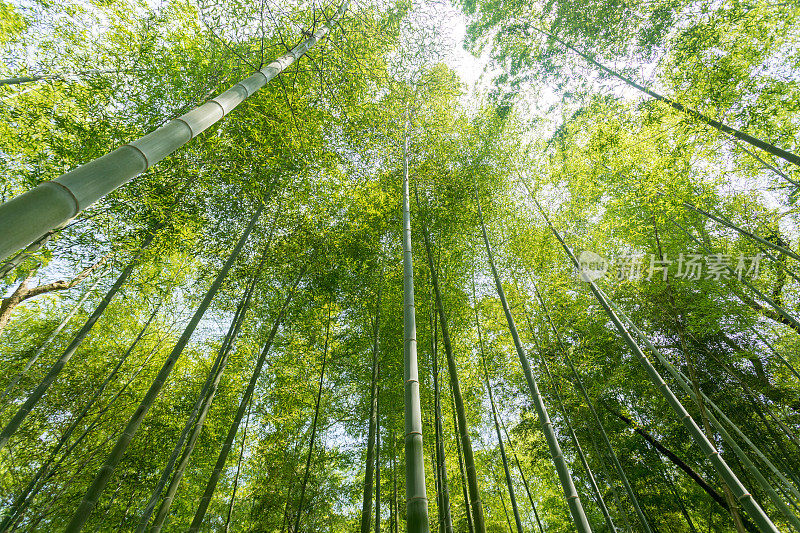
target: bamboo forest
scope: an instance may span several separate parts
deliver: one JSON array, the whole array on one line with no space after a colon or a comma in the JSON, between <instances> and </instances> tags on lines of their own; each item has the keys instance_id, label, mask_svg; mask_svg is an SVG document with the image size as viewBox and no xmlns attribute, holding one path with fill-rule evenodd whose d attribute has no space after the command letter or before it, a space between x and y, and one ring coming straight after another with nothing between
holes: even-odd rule
<instances>
[{"instance_id":1,"label":"bamboo forest","mask_svg":"<svg viewBox=\"0 0 800 533\"><path fill-rule=\"evenodd\" d=\"M533 533L775 533L800 529L800 2L772 0L0 0L0 532Z\"/></svg>"}]
</instances>

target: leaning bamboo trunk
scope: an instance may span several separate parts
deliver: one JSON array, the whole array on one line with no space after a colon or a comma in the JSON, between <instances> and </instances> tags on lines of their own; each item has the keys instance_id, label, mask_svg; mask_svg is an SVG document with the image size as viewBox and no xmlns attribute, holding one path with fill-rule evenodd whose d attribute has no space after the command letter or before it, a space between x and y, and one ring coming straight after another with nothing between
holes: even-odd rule
<instances>
[{"instance_id":1,"label":"leaning bamboo trunk","mask_svg":"<svg viewBox=\"0 0 800 533\"><path fill-rule=\"evenodd\" d=\"M370 393L370 408L365 477L364 481L361 522L361 533L369 533L371 522L372 494L373 481L374 459L375 430L377 422L377 406L378 368L378 356L380 325L380 311L382 286L379 286L376 305L375 320L373 327L372 370Z\"/></svg>"},{"instance_id":2,"label":"leaning bamboo trunk","mask_svg":"<svg viewBox=\"0 0 800 533\"><path fill-rule=\"evenodd\" d=\"M579 440L567 415L566 409L561 396L558 390L558 384L551 373L543 352L539 350L540 359L542 366L545 370L545 374L550 382L552 391L557 403L557 407L560 412L567 427L567 431L572 441L581 463L587 475L592 490L610 531L616 531L617 529L613 522L609 511L587 459ZM646 522L643 523L649 533L649 527Z\"/></svg>"},{"instance_id":3,"label":"leaning bamboo trunk","mask_svg":"<svg viewBox=\"0 0 800 533\"><path fill-rule=\"evenodd\" d=\"M455 405L451 394L451 399L452 403L451 408L453 419L454 435L456 443L456 449L459 466L460 477L461 481L463 496L465 504L465 513L467 520L468 529L469 533L474 533L474 528L472 520L471 508L467 486L466 474L464 468L461 452L461 448L459 434L460 436L457 419Z\"/></svg>"},{"instance_id":4,"label":"leaning bamboo trunk","mask_svg":"<svg viewBox=\"0 0 800 533\"><path fill-rule=\"evenodd\" d=\"M141 515L137 526L136 533L144 533L156 504L180 456L185 442L189 439L190 431L199 423L202 428L201 414L205 405L210 406L221 378L224 372L233 346L245 317L261 271L266 260L268 245L262 251L262 256L254 275L249 283L239 304L207 378L188 418L158 482L151 493L151 497Z\"/></svg>"},{"instance_id":5,"label":"leaning bamboo trunk","mask_svg":"<svg viewBox=\"0 0 800 533\"><path fill-rule=\"evenodd\" d=\"M610 306L607 299L593 281L588 281L590 289L633 353L643 366L650 380L654 384L689 432L695 442L712 465L719 476L726 482L739 503L740 503L763 533L778 533L777 528L730 468L716 448L708 439L647 358L620 319ZM573 266L580 271L580 266L573 252L566 244L561 235L552 224L531 190L531 197L554 235L560 243Z\"/></svg>"},{"instance_id":6,"label":"leaning bamboo trunk","mask_svg":"<svg viewBox=\"0 0 800 533\"><path fill-rule=\"evenodd\" d=\"M800 334L800 321L775 301L761 292L744 277L742 277L740 282L748 288L761 299L765 301L775 312L765 308L747 296L743 294L736 294L741 300L766 316L790 327ZM710 255L712 252L706 245L675 220L670 220L692 240L706 251ZM726 269L730 275L736 276L734 269L726 264Z\"/></svg>"},{"instance_id":7,"label":"leaning bamboo trunk","mask_svg":"<svg viewBox=\"0 0 800 533\"><path fill-rule=\"evenodd\" d=\"M10 437L19 427L29 413L46 392L55 380L88 335L95 324L122 286L131 275L143 251L148 247L155 237L155 231L150 231L143 241L139 251L123 270L120 275L66 349L34 391L29 396L25 402L0 433L0 450L4 447Z\"/></svg>"},{"instance_id":8,"label":"leaning bamboo trunk","mask_svg":"<svg viewBox=\"0 0 800 533\"><path fill-rule=\"evenodd\" d=\"M404 311L404 388L405 436L407 529L408 533L429 533L428 507L424 469L423 443L419 385L414 296L413 264L412 259L408 158L408 133L404 135L403 154L403 196L402 200L403 218L403 237Z\"/></svg>"},{"instance_id":9,"label":"leaning bamboo trunk","mask_svg":"<svg viewBox=\"0 0 800 533\"><path fill-rule=\"evenodd\" d=\"M0 237L0 261L78 213L107 194L126 183L172 153L228 114L244 100L253 94L300 58L330 31L331 27L346 11L349 0L344 1L333 16L310 36L287 53L221 94L150 133L57 178L39 185L35 188L0 205L0 228L4 229Z\"/></svg>"},{"instance_id":10,"label":"leaning bamboo trunk","mask_svg":"<svg viewBox=\"0 0 800 533\"><path fill-rule=\"evenodd\" d=\"M202 317L216 295L229 270L239 255L263 209L261 205L249 222L242 235L215 279L207 291L201 303L165 362L107 458L92 482L76 512L66 529L67 533L72 533L80 531L97 504L104 488L116 467L122 459L139 426L156 399Z\"/></svg>"},{"instance_id":11,"label":"leaning bamboo trunk","mask_svg":"<svg viewBox=\"0 0 800 533\"><path fill-rule=\"evenodd\" d=\"M529 362L518 333L496 268L483 217L478 196L476 190L476 201L485 245L496 287L521 364L543 432L545 436L557 473L563 489L576 530L582 533L591 532L590 526L573 481L567 464L563 456L545 405L537 384L533 376Z\"/></svg>"},{"instance_id":12,"label":"leaning bamboo trunk","mask_svg":"<svg viewBox=\"0 0 800 533\"><path fill-rule=\"evenodd\" d=\"M276 334L291 300L295 290L307 269L303 268L290 289L279 311L272 328L257 360L249 382L230 427L227 435L219 454L213 471L209 479L190 527L189 531L195 532L199 530L223 469L240 424L254 390L267 356L272 346Z\"/></svg>"},{"instance_id":13,"label":"leaning bamboo trunk","mask_svg":"<svg viewBox=\"0 0 800 533\"><path fill-rule=\"evenodd\" d=\"M674 109L733 137L796 165L800 165L800 156L780 148L709 117L697 111L671 99L663 96L656 92L641 85L600 63L589 55L579 50L570 44L539 28L532 27L537 31L552 39L580 56L585 60L608 74L620 80L639 91L648 95L655 99L665 103Z\"/></svg>"},{"instance_id":14,"label":"leaning bamboo trunk","mask_svg":"<svg viewBox=\"0 0 800 533\"><path fill-rule=\"evenodd\" d=\"M540 533L544 533L543 527L527 481L517 455L514 449L513 444L506 427L501 417L499 419L508 443L513 455L517 469L520 474L525 490L532 508L537 525Z\"/></svg>"},{"instance_id":15,"label":"leaning bamboo trunk","mask_svg":"<svg viewBox=\"0 0 800 533\"><path fill-rule=\"evenodd\" d=\"M0 86L9 85L17 85L46 80L60 80L64 81L70 78L96 76L117 73L120 71L112 70L91 69L86 71L50 74L44 74L29 76L22 76L0 79Z\"/></svg>"}]
</instances>

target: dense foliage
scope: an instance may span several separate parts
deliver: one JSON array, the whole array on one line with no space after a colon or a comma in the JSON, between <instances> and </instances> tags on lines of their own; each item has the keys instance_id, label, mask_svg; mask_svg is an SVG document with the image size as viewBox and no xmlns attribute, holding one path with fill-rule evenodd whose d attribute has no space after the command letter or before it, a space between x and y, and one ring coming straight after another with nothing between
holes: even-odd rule
<instances>
[{"instance_id":1,"label":"dense foliage","mask_svg":"<svg viewBox=\"0 0 800 533\"><path fill-rule=\"evenodd\" d=\"M798 165L709 124L717 121L790 153L800 152L800 7L795 3L468 0L459 5L353 2L324 38L303 57L201 135L0 267L0 425L6 428L105 299L108 306L0 452L0 530L61 531L68 525L160 371L171 369L83 525L90 531L135 531L163 518L167 531L188 531L205 493L211 496L200 530L281 532L406 530L406 438L404 358L403 179L408 168L424 467L431 530L472 532L468 476L471 452L486 531L518 530L555 532L576 530L521 360L526 357L589 523L597 531L720 531L766 531L746 504L742 504L662 393L668 387L780 532L796 528L800 514L800 262L797 223ZM248 76L311 35L340 7L305 2L0 0L0 200L5 201L162 125ZM454 20L467 23L462 45L488 63L481 80L469 87L460 78L447 32ZM608 272L590 284L578 274L559 238L580 258L607 259ZM175 463L188 458L171 506L162 507ZM637 343L667 384L654 383L630 342ZM516 346L492 270L496 269L521 344ZM211 403L193 444L190 433L205 398ZM456 411L463 411L468 443L458 436ZM241 254L231 253L259 211ZM436 314L435 274L443 312ZM654 99L629 81L663 95ZM194 315L200 322L182 338Z\"/></svg>"}]
</instances>

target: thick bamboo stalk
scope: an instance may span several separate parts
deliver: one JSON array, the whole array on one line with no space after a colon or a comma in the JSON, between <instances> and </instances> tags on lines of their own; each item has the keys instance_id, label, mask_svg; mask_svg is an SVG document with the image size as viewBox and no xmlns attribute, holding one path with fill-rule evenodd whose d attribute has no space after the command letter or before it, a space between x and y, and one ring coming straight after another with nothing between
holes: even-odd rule
<instances>
[{"instance_id":1,"label":"thick bamboo stalk","mask_svg":"<svg viewBox=\"0 0 800 533\"><path fill-rule=\"evenodd\" d=\"M99 501L102 492L116 467L122 459L145 416L154 403L191 336L219 289L228 272L244 246L264 207L260 206L249 222L242 235L215 279L207 291L201 303L165 362L116 443L114 447L92 482L77 510L66 529L67 533L75 533L81 530Z\"/></svg>"},{"instance_id":2,"label":"thick bamboo stalk","mask_svg":"<svg viewBox=\"0 0 800 533\"><path fill-rule=\"evenodd\" d=\"M592 531L581 502L565 459L563 455L545 405L537 384L533 376L529 362L520 338L512 315L494 262L493 255L482 213L480 202L476 192L476 201L485 245L497 292L500 299L515 346L543 432L571 514L576 530L583 533Z\"/></svg>"},{"instance_id":3,"label":"thick bamboo stalk","mask_svg":"<svg viewBox=\"0 0 800 533\"><path fill-rule=\"evenodd\" d=\"M405 133L403 147L403 196L402 200L403 218L403 264L404 286L404 391L405 435L407 529L408 533L429 533L428 505L424 469L423 441L420 400L414 295L413 261L412 256L408 158L408 132Z\"/></svg>"},{"instance_id":4,"label":"thick bamboo stalk","mask_svg":"<svg viewBox=\"0 0 800 533\"><path fill-rule=\"evenodd\" d=\"M236 107L300 58L330 31L334 24L346 11L350 0L345 0L336 12L316 31L290 51L216 97L184 114L152 132L53 180L41 184L31 190L0 205L0 256L1 260L37 239L46 232L78 214L82 210L159 162L231 112Z\"/></svg>"}]
</instances>

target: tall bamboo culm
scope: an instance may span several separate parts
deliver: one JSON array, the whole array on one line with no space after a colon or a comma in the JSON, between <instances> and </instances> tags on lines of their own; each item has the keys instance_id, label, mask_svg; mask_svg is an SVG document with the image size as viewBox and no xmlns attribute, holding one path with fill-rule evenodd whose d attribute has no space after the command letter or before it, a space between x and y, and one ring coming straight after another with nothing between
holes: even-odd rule
<instances>
[{"instance_id":1,"label":"tall bamboo culm","mask_svg":"<svg viewBox=\"0 0 800 533\"><path fill-rule=\"evenodd\" d=\"M532 28L559 43L602 71L620 80L641 92L668 105L674 109L715 129L791 163L800 166L800 156L757 138L721 122L713 119L697 111L639 84L602 64L591 56L579 50L569 43L548 32L536 27Z\"/></svg>"},{"instance_id":2,"label":"tall bamboo culm","mask_svg":"<svg viewBox=\"0 0 800 533\"><path fill-rule=\"evenodd\" d=\"M372 370L370 396L370 405L368 437L362 505L361 526L360 533L369 533L371 524L372 494L374 469L375 439L375 433L377 422L377 409L378 365L378 356L380 325L380 310L382 291L382 286L379 286L375 315L375 321L373 325Z\"/></svg>"},{"instance_id":3,"label":"tall bamboo culm","mask_svg":"<svg viewBox=\"0 0 800 533\"><path fill-rule=\"evenodd\" d=\"M428 505L424 469L423 442L419 386L414 295L414 281L411 240L411 226L409 188L408 149L408 131L406 130L403 142L403 196L402 200L403 218L403 249L404 301L403 313L404 317L404 415L405 435L407 530L410 533L429 533Z\"/></svg>"},{"instance_id":4,"label":"tall bamboo culm","mask_svg":"<svg viewBox=\"0 0 800 533\"><path fill-rule=\"evenodd\" d=\"M184 114L152 132L53 180L41 184L31 190L0 205L0 260L5 259L15 252L76 215L85 208L153 166L230 113L233 109L295 62L327 35L336 22L347 10L349 0L344 0L335 13L323 25L290 51L216 97Z\"/></svg>"},{"instance_id":5,"label":"tall bamboo culm","mask_svg":"<svg viewBox=\"0 0 800 533\"><path fill-rule=\"evenodd\" d=\"M575 486L567 464L563 455L541 394L532 373L531 367L521 341L512 315L494 262L492 250L490 245L478 195L476 190L475 196L481 225L484 242L498 295L500 299L516 349L532 398L546 440L576 529L581 533L586 533L592 531Z\"/></svg>"}]
</instances>

